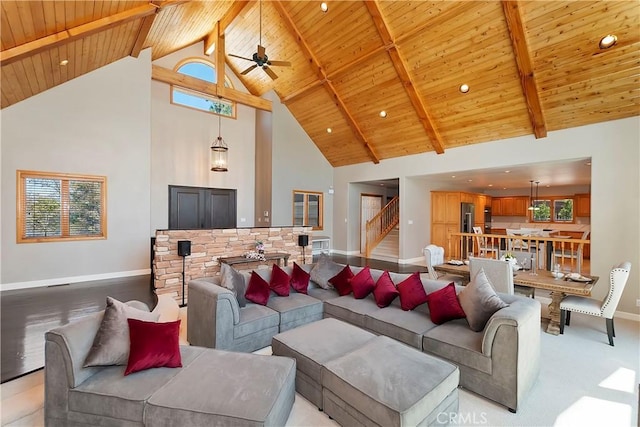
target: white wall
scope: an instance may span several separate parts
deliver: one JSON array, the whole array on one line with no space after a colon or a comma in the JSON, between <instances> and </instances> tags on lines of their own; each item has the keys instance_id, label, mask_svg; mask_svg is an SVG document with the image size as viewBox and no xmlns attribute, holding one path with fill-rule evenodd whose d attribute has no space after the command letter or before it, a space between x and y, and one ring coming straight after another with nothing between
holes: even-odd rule
<instances>
[{"instance_id":1,"label":"white wall","mask_svg":"<svg viewBox=\"0 0 640 427\"><path fill-rule=\"evenodd\" d=\"M168 186L173 185L237 189L237 227L254 226L255 168L255 112L253 108L237 104L237 119L222 117L221 122L221 134L228 146L228 172L210 172L210 145L218 135L218 116L205 112L170 103L170 85L153 80L151 87L151 220L149 236L153 235L156 229L166 229L168 225ZM212 59L203 55L203 43L198 43L152 62L156 65L171 69L183 59L193 57ZM235 89L247 92L235 75L227 68L226 72L233 84Z\"/></svg>"},{"instance_id":2,"label":"white wall","mask_svg":"<svg viewBox=\"0 0 640 427\"><path fill-rule=\"evenodd\" d=\"M333 236L333 195L328 192L333 183L332 178L333 168L286 107L279 100L276 94L270 91L264 97L273 101L273 149L272 156L273 160L272 177L272 216L271 220L273 225L292 225L292 216L293 190L301 190L322 192L324 203L324 229L313 233L314 235Z\"/></svg>"},{"instance_id":3,"label":"white wall","mask_svg":"<svg viewBox=\"0 0 640 427\"><path fill-rule=\"evenodd\" d=\"M640 118L635 117L576 128L550 132L546 138L538 139L528 136L450 149L441 155L430 153L385 160L376 165L370 163L334 168L334 185L336 189L334 200L334 248L345 251L357 245L349 232L351 224L345 224L339 218L351 218L350 206L346 190L351 182L383 179L389 176L399 176L401 189L401 220L415 214L414 198L428 198L419 208L425 209L425 217L429 217L430 204L428 175L481 168L491 168L549 161L592 157L591 210L591 272L602 277L594 291L594 297L602 297L607 293L609 268L623 260L630 260L633 265L630 278L619 307L621 311L638 314L639 310L635 305L636 298L640 298L639 274L640 266L640 175L639 171L640 149ZM420 250L430 239L429 222L415 223L411 232L400 232L401 259L406 260L422 256ZM408 185L414 177L426 180L426 185Z\"/></svg>"},{"instance_id":4,"label":"white wall","mask_svg":"<svg viewBox=\"0 0 640 427\"><path fill-rule=\"evenodd\" d=\"M46 278L46 284L67 283L81 276L85 281L103 274L124 274L146 273L149 266L150 176L150 51L143 51L138 59L126 58L1 110L2 127L1 131L2 251L2 290L41 284ZM20 244L16 244L16 173L17 169L101 175L107 176L107 240L99 240Z\"/></svg>"}]
</instances>

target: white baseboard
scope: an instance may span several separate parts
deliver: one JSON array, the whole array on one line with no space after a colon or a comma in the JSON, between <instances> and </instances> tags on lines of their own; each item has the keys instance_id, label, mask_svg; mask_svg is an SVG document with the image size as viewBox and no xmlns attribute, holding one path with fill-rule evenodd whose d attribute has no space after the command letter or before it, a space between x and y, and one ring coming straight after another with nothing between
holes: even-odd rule
<instances>
[{"instance_id":1,"label":"white baseboard","mask_svg":"<svg viewBox=\"0 0 640 427\"><path fill-rule=\"evenodd\" d=\"M66 277L32 281L8 283L0 284L0 291L4 291L25 289L50 286L60 285L73 283L93 281L136 276L151 274L151 269L142 269L140 270L125 271L119 272L98 274L81 276Z\"/></svg>"},{"instance_id":2,"label":"white baseboard","mask_svg":"<svg viewBox=\"0 0 640 427\"><path fill-rule=\"evenodd\" d=\"M408 259L398 259L398 263L401 264L413 264L424 265L424 256L419 256L421 257L417 257Z\"/></svg>"}]
</instances>

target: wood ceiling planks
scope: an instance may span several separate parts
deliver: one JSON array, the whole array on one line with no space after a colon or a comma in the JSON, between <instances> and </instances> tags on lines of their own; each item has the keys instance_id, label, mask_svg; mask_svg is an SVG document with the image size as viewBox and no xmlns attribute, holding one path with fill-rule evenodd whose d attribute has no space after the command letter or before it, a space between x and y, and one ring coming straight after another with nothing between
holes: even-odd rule
<instances>
[{"instance_id":1,"label":"wood ceiling planks","mask_svg":"<svg viewBox=\"0 0 640 427\"><path fill-rule=\"evenodd\" d=\"M535 133L538 121L529 118L533 90L520 80L535 80L535 94L548 131L640 115L640 9L636 0L606 1L386 1L330 1L328 13L321 13L318 1L167 1L153 0L93 1L42 1L4 0L0 2L0 29L2 56L0 105L4 108L36 94L150 46L154 60L202 40L210 34L219 20L225 19L226 62L237 75L253 63L227 55L253 56L259 39L259 11L262 4L262 43L271 59L291 61L292 67L272 67L280 78L273 80L259 68L239 78L254 96L274 90L333 166L364 162ZM521 32L515 34L517 44L511 41L503 4L519 9ZM596 44L606 33L616 33L619 43L609 50L600 50ZM138 9L150 14L108 24L120 14ZM519 67L514 51L521 57L528 54L531 67ZM470 85L471 91L464 95L457 90L462 82ZM389 112L386 120L377 115L382 108ZM68 66L60 66L61 59L69 59Z\"/></svg>"}]
</instances>

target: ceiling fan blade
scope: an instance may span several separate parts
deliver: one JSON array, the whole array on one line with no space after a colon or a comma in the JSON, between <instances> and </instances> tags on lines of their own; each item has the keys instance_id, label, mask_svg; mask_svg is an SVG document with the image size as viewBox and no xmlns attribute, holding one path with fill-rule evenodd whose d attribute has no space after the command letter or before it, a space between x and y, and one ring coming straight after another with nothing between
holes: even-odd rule
<instances>
[{"instance_id":1,"label":"ceiling fan blade","mask_svg":"<svg viewBox=\"0 0 640 427\"><path fill-rule=\"evenodd\" d=\"M257 51L257 56L260 58L264 58L265 56L266 49L263 46L259 45L258 44Z\"/></svg>"},{"instance_id":2,"label":"ceiling fan blade","mask_svg":"<svg viewBox=\"0 0 640 427\"><path fill-rule=\"evenodd\" d=\"M262 66L263 70L268 74L270 78L274 80L278 78L277 74L272 70L268 67L266 66Z\"/></svg>"},{"instance_id":3,"label":"ceiling fan blade","mask_svg":"<svg viewBox=\"0 0 640 427\"><path fill-rule=\"evenodd\" d=\"M257 64L255 64L253 65L241 72L241 75L245 75L257 67Z\"/></svg>"},{"instance_id":4,"label":"ceiling fan blade","mask_svg":"<svg viewBox=\"0 0 640 427\"><path fill-rule=\"evenodd\" d=\"M291 66L291 64L289 61L285 61L269 60L269 65L280 66Z\"/></svg>"},{"instance_id":5,"label":"ceiling fan blade","mask_svg":"<svg viewBox=\"0 0 640 427\"><path fill-rule=\"evenodd\" d=\"M234 57L250 61L252 61L254 60L246 57L245 57L229 53L228 55L232 57Z\"/></svg>"}]
</instances>

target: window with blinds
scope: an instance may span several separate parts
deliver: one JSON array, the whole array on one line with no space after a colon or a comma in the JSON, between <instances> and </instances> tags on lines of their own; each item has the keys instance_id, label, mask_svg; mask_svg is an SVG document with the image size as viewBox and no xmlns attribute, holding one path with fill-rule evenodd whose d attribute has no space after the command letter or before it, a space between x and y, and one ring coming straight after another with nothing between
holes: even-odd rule
<instances>
[{"instance_id":1,"label":"window with blinds","mask_svg":"<svg viewBox=\"0 0 640 427\"><path fill-rule=\"evenodd\" d=\"M97 176L24 171L18 170L17 175L17 243L69 240L106 239L106 176Z\"/></svg>"}]
</instances>

